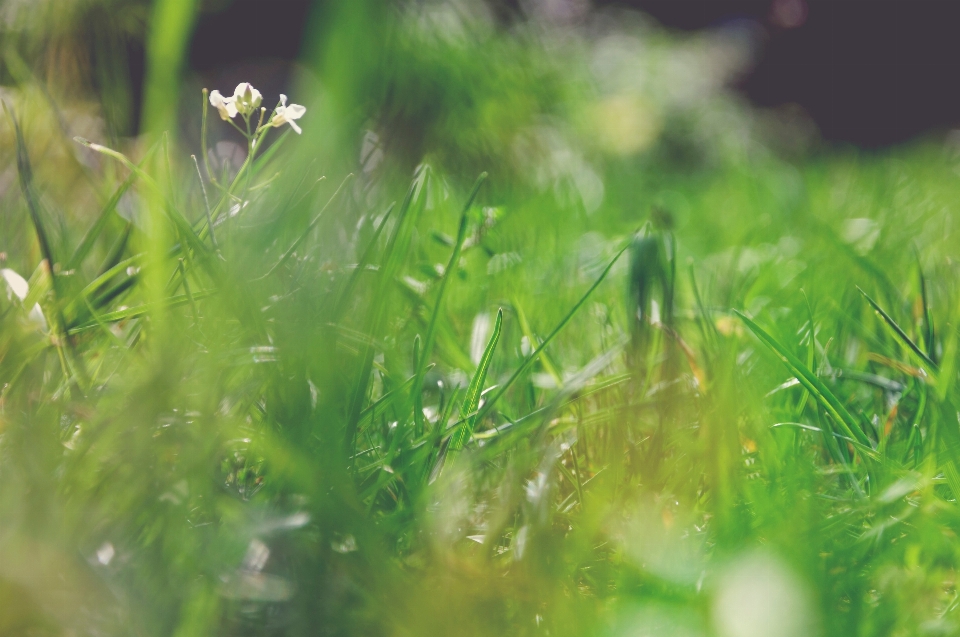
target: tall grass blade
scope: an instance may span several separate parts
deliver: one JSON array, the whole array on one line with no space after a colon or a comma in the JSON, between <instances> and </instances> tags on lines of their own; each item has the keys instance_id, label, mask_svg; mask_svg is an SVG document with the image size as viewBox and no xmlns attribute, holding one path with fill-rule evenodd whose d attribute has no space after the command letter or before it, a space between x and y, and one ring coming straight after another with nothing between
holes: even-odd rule
<instances>
[{"instance_id":1,"label":"tall grass blade","mask_svg":"<svg viewBox=\"0 0 960 637\"><path fill-rule=\"evenodd\" d=\"M121 185L116 189L111 197L102 209L93 225L89 228L64 268L70 270L77 268L85 259L110 219L111 215L115 210L120 200L138 178L138 172L131 172ZM159 147L159 142L152 145L138 165L142 168Z\"/></svg>"},{"instance_id":2,"label":"tall grass blade","mask_svg":"<svg viewBox=\"0 0 960 637\"><path fill-rule=\"evenodd\" d=\"M333 314L334 321L338 321L346 309L350 298L360 278L369 265L380 237L396 205L391 204L387 209L369 242L348 279L343 285L336 298Z\"/></svg>"},{"instance_id":3,"label":"tall grass blade","mask_svg":"<svg viewBox=\"0 0 960 637\"><path fill-rule=\"evenodd\" d=\"M352 172L343 181L327 202L321 209L307 227L281 257L277 262L262 278L267 278L279 269L294 253L299 246L306 238L324 216L325 213L333 201L335 201L346 184L353 178Z\"/></svg>"},{"instance_id":4,"label":"tall grass blade","mask_svg":"<svg viewBox=\"0 0 960 637\"><path fill-rule=\"evenodd\" d=\"M935 345L935 339L936 335L933 317L929 301L927 281L920 260L919 253L916 254L923 315L922 316L923 337L926 352L932 362L937 364L937 359Z\"/></svg>"},{"instance_id":5,"label":"tall grass blade","mask_svg":"<svg viewBox=\"0 0 960 637\"><path fill-rule=\"evenodd\" d=\"M465 421L452 435L448 451L455 453L462 449L472 434L478 420L476 416L468 416L477 411L486 378L493 355L501 334L503 313L500 309L490 338L483 353L474 375L469 385L460 409L461 416L465 417Z\"/></svg>"},{"instance_id":6,"label":"tall grass blade","mask_svg":"<svg viewBox=\"0 0 960 637\"><path fill-rule=\"evenodd\" d=\"M935 362L910 338L894 320L891 316L884 311L865 291L858 287L858 290L901 343L911 350L920 360L927 369L926 370L931 376L936 377L939 372L939 368Z\"/></svg>"},{"instance_id":7,"label":"tall grass blade","mask_svg":"<svg viewBox=\"0 0 960 637\"><path fill-rule=\"evenodd\" d=\"M149 186L159 198L164 211L176 230L178 235L193 249L200 254L207 255L210 251L180 211L165 195L157 182L127 157L121 153L102 145L91 142L81 137L74 137L75 142L114 159L138 175L141 180Z\"/></svg>"},{"instance_id":8,"label":"tall grass blade","mask_svg":"<svg viewBox=\"0 0 960 637\"><path fill-rule=\"evenodd\" d=\"M428 167L423 166L414 179L400 207L395 227L388 242L381 267L378 271L379 279L371 306L368 310L367 333L372 335L381 333L386 316L387 292L405 258L415 216L410 214L413 204L424 190L429 173ZM352 394L349 400L344 435L344 449L352 455L360 413L368 391L375 352L373 346L367 345L362 353L359 373L355 380Z\"/></svg>"},{"instance_id":9,"label":"tall grass blade","mask_svg":"<svg viewBox=\"0 0 960 637\"><path fill-rule=\"evenodd\" d=\"M810 393L831 417L847 437L854 439L861 444L872 449L873 445L856 420L828 387L793 354L783 346L752 320L740 311L734 310L737 315L752 332L771 350L777 355L789 370Z\"/></svg>"},{"instance_id":10,"label":"tall grass blade","mask_svg":"<svg viewBox=\"0 0 960 637\"><path fill-rule=\"evenodd\" d=\"M557 325L531 354L525 358L521 364L506 382L501 385L491 398L485 401L483 406L479 410L475 420L479 422L489 413L497 402L516 381L530 366L561 331L585 303L606 277L615 264L630 245L629 243L621 248L604 269L600 275L586 292Z\"/></svg>"},{"instance_id":11,"label":"tall grass blade","mask_svg":"<svg viewBox=\"0 0 960 637\"><path fill-rule=\"evenodd\" d=\"M417 378L412 389L413 395L422 392L422 386L426 365L432 353L436 336L437 323L439 318L446 288L452 273L456 270L465 240L469 220L468 214L481 186L488 176L485 171L476 180L463 206L456 240L451 256L438 284L437 294L428 324L423 343L418 356Z\"/></svg>"},{"instance_id":12,"label":"tall grass blade","mask_svg":"<svg viewBox=\"0 0 960 637\"><path fill-rule=\"evenodd\" d=\"M9 111L4 101L3 106L13 126L15 135L17 168L21 190L27 204L28 209L39 244L42 257L46 260L51 270L51 274L55 283L56 277L56 262L40 210L40 202L34 189L33 174L31 165L20 123L13 112ZM56 283L53 288L56 294Z\"/></svg>"}]
</instances>

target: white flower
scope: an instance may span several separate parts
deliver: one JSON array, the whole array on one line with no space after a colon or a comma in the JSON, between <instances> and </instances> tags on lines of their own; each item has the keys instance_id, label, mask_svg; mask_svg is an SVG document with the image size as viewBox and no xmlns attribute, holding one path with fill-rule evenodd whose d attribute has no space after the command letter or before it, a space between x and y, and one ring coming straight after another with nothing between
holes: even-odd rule
<instances>
[{"instance_id":1,"label":"white flower","mask_svg":"<svg viewBox=\"0 0 960 637\"><path fill-rule=\"evenodd\" d=\"M244 115L248 115L261 106L262 98L261 93L250 84L245 82L237 85L234 94L234 100L237 106L237 110Z\"/></svg>"},{"instance_id":2,"label":"white flower","mask_svg":"<svg viewBox=\"0 0 960 637\"><path fill-rule=\"evenodd\" d=\"M224 121L228 121L237 115L238 111L236 106L234 97L228 98L224 98L218 90L213 90L209 96L210 104L217 109L221 117Z\"/></svg>"},{"instance_id":3,"label":"white flower","mask_svg":"<svg viewBox=\"0 0 960 637\"><path fill-rule=\"evenodd\" d=\"M280 127L287 122L296 133L301 134L302 130L294 121L300 118L305 114L306 110L305 106L294 104L286 105L287 98L286 95L280 94L280 104L277 108L270 122L273 127Z\"/></svg>"}]
</instances>

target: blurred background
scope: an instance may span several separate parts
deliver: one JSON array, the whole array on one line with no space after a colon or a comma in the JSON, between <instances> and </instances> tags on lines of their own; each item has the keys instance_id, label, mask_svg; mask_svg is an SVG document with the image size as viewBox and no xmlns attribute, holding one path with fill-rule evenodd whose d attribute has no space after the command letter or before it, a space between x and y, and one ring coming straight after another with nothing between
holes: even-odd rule
<instances>
[{"instance_id":1,"label":"blurred background","mask_svg":"<svg viewBox=\"0 0 960 637\"><path fill-rule=\"evenodd\" d=\"M353 10L385 25L397 19L397 11L448 12L477 38L484 32L508 33L533 28L570 39L596 41L625 15L632 24L619 23L640 40L670 37L683 42L708 35L731 41L739 56L722 79L723 86L758 108L777 109L812 122L823 140L874 148L900 142L932 130L944 130L955 124L959 96L952 79L960 47L953 35L960 18L960 8L947 0L886 0L835 2L826 0L520 0L466 0L447 3L416 2L366 5L362 1ZM4 46L13 45L33 63L42 63L47 73L67 89L95 90L118 133L131 134L138 132L144 73L144 42L150 3L127 0L66 0L59 2L5 0L3 11ZM288 86L297 62L317 60L343 7L329 0L211 0L200 3L188 56L189 67L200 81L235 85L237 77L248 77L269 88ZM388 40L353 42L359 48L386 51ZM699 70L706 76L717 73L704 61ZM370 60L342 60L353 68ZM439 31L458 28L452 23L435 25ZM5 67L3 76L9 85L14 71ZM637 77L645 75L639 65L633 69Z\"/></svg>"}]
</instances>

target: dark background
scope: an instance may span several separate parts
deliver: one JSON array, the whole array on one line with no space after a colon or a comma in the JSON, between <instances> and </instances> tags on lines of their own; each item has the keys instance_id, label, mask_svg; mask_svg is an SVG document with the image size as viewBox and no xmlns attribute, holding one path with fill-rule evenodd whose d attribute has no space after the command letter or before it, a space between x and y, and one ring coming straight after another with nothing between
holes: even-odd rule
<instances>
[{"instance_id":1,"label":"dark background","mask_svg":"<svg viewBox=\"0 0 960 637\"><path fill-rule=\"evenodd\" d=\"M875 147L901 142L929 131L946 129L960 123L960 63L960 2L949 0L599 0L594 6L628 6L645 11L667 28L686 31L715 27L745 19L762 27L763 39L759 60L737 87L756 105L771 106L792 103L801 105L818 125L825 140ZM189 59L194 69L209 76L228 65L243 65L239 52L252 61L267 58L295 60L302 46L302 31L315 4L309 0L236 0L223 9L202 14ZM523 17L518 0L502 0L497 14L507 21ZM224 35L247 42L243 47L230 46ZM265 3L283 10L263 11ZM278 69L277 82L282 82L283 71Z\"/></svg>"}]
</instances>

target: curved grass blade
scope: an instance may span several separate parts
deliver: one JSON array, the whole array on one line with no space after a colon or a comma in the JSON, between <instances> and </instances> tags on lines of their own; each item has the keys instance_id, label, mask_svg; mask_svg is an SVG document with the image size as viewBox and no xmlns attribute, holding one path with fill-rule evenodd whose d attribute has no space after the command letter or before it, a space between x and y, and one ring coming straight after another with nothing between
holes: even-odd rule
<instances>
[{"instance_id":1,"label":"curved grass blade","mask_svg":"<svg viewBox=\"0 0 960 637\"><path fill-rule=\"evenodd\" d=\"M356 265L350 276L342 287L337 296L334 304L333 319L335 321L339 320L347 305L346 301L350 298L362 272L364 272L369 264L380 237L396 205L392 203L387 209L375 230L371 239Z\"/></svg>"},{"instance_id":2,"label":"curved grass blade","mask_svg":"<svg viewBox=\"0 0 960 637\"><path fill-rule=\"evenodd\" d=\"M40 205L33 184L33 178L32 169L19 121L11 111L7 110L5 101L3 105L13 125L16 141L16 155L18 172L20 184L38 240L42 256L47 260L55 281L54 267L56 263L46 230L40 214ZM54 289L56 294L56 285Z\"/></svg>"},{"instance_id":3,"label":"curved grass blade","mask_svg":"<svg viewBox=\"0 0 960 637\"><path fill-rule=\"evenodd\" d=\"M862 453L869 455L873 453L872 449L863 445L857 441L845 435L835 432L826 432L820 427L813 425L795 422L781 422L770 425L771 428L790 427L820 433L827 436L831 436L835 439L845 441Z\"/></svg>"},{"instance_id":4,"label":"curved grass blade","mask_svg":"<svg viewBox=\"0 0 960 637\"><path fill-rule=\"evenodd\" d=\"M253 161L253 174L257 174L261 172L264 167L276 154L290 135L290 131L288 129L278 138L258 157Z\"/></svg>"},{"instance_id":5,"label":"curved grass blade","mask_svg":"<svg viewBox=\"0 0 960 637\"><path fill-rule=\"evenodd\" d=\"M501 385L497 391L480 409L476 417L476 421L480 422L512 385L540 355L543 350L547 347L578 311L606 277L615 264L631 244L627 243L616 254L588 290L559 323L531 354L526 358L507 381Z\"/></svg>"},{"instance_id":6,"label":"curved grass blade","mask_svg":"<svg viewBox=\"0 0 960 637\"><path fill-rule=\"evenodd\" d=\"M935 347L935 339L936 335L932 312L929 303L927 283L920 260L919 251L916 255L923 311L922 321L924 342L926 351L931 360L935 363L937 363Z\"/></svg>"},{"instance_id":7,"label":"curved grass blade","mask_svg":"<svg viewBox=\"0 0 960 637\"><path fill-rule=\"evenodd\" d=\"M524 312L517 299L511 297L511 303L517 316L523 335L526 337L531 346L539 341L531 328ZM554 380L558 388L562 388L564 384L562 377L546 352L541 352L540 357L541 363L544 369Z\"/></svg>"},{"instance_id":8,"label":"curved grass blade","mask_svg":"<svg viewBox=\"0 0 960 637\"><path fill-rule=\"evenodd\" d=\"M68 334L73 335L94 328L100 327L101 323L117 322L128 319L137 318L150 312L156 304L144 304L137 306L99 315L98 320L88 322L68 330ZM190 297L184 293L169 298L163 303L164 307L170 308L177 307L190 303ZM197 291L192 294L193 301L198 300L214 295L214 291Z\"/></svg>"},{"instance_id":9,"label":"curved grass blade","mask_svg":"<svg viewBox=\"0 0 960 637\"><path fill-rule=\"evenodd\" d=\"M115 265L92 281L66 303L64 314L73 317L73 322L76 323L76 317L82 315L84 311L84 304L106 287L109 282L115 277L140 263L145 257L145 253L140 253Z\"/></svg>"},{"instance_id":10,"label":"curved grass blade","mask_svg":"<svg viewBox=\"0 0 960 637\"><path fill-rule=\"evenodd\" d=\"M418 356L417 378L412 389L413 394L421 392L426 365L430 358L436 337L437 322L439 317L446 288L451 275L459 262L465 240L468 223L468 213L478 193L481 186L488 176L484 171L477 179L468 196L463 207L457 237L452 254L438 284L437 295L426 331L424 340Z\"/></svg>"},{"instance_id":11,"label":"curved grass blade","mask_svg":"<svg viewBox=\"0 0 960 637\"><path fill-rule=\"evenodd\" d=\"M501 334L503 311L499 309L491 337L484 351L472 380L468 386L467 391L460 409L461 415L465 416L478 410L482 391L493 355ZM452 435L448 453L454 453L462 449L472 434L479 416L467 417L465 421Z\"/></svg>"},{"instance_id":12,"label":"curved grass blade","mask_svg":"<svg viewBox=\"0 0 960 637\"><path fill-rule=\"evenodd\" d=\"M821 380L814 374L794 355L785 348L757 324L740 311L734 310L737 315L754 334L770 349L778 356L788 369L822 406L841 429L846 436L854 439L862 445L872 448L872 442L862 430L854 417ZM871 451L869 456L876 455Z\"/></svg>"},{"instance_id":13,"label":"curved grass blade","mask_svg":"<svg viewBox=\"0 0 960 637\"><path fill-rule=\"evenodd\" d=\"M857 287L858 290L882 319L898 339L912 351L917 356L927 369L926 370L931 376L936 377L939 372L939 368L935 362L915 343L911 340L898 324L861 288Z\"/></svg>"},{"instance_id":14,"label":"curved grass blade","mask_svg":"<svg viewBox=\"0 0 960 637\"><path fill-rule=\"evenodd\" d=\"M96 240L108 223L111 214L116 208L120 200L138 177L138 172L131 172L126 179L115 191L101 211L97 219L84 236L64 268L68 270L72 270L79 266L88 255ZM158 141L146 153L138 166L142 168L144 164L148 161L159 147Z\"/></svg>"},{"instance_id":15,"label":"curved grass blade","mask_svg":"<svg viewBox=\"0 0 960 637\"><path fill-rule=\"evenodd\" d=\"M292 255L296 250L300 244L310 233L316 226L323 217L325 212L331 204L337 197L347 183L355 176L351 172L343 181L327 202L310 223L307 227L281 257L278 261L262 278L267 278L279 269Z\"/></svg>"},{"instance_id":16,"label":"curved grass blade","mask_svg":"<svg viewBox=\"0 0 960 637\"><path fill-rule=\"evenodd\" d=\"M211 251L196 233L191 225L183 216L179 209L167 198L162 189L152 177L146 173L136 164L123 154L108 147L90 141L79 136L74 137L74 141L90 149L112 158L120 163L134 173L156 193L168 218L174 226L179 234L190 247L200 254L206 255Z\"/></svg>"},{"instance_id":17,"label":"curved grass blade","mask_svg":"<svg viewBox=\"0 0 960 637\"><path fill-rule=\"evenodd\" d=\"M417 173L399 209L397 221L386 247L382 265L378 272L380 278L373 304L368 313L367 330L368 334L377 334L381 332L386 316L385 308L388 295L388 287L395 277L407 252L415 216L409 214L414 202L419 200L429 177L429 168L425 165ZM373 365L374 351L373 347L367 346L362 354L360 372L356 379L348 407L344 439L344 447L351 455L354 451L357 428L363 402L367 394Z\"/></svg>"}]
</instances>

